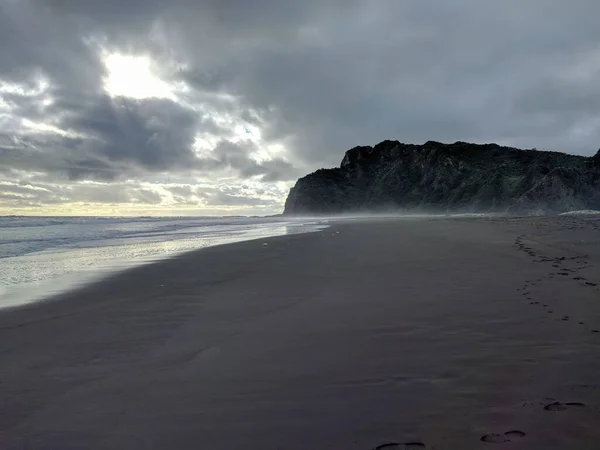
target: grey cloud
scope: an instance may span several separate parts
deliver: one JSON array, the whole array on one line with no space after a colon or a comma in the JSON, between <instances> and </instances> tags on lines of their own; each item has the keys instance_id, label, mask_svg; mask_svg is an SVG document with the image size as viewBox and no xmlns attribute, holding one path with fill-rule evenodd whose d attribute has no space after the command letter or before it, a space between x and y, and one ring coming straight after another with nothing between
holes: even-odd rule
<instances>
[{"instance_id":1,"label":"grey cloud","mask_svg":"<svg viewBox=\"0 0 600 450\"><path fill-rule=\"evenodd\" d=\"M22 195L8 193L2 192L0 192L0 198L1 198L5 200L13 200L19 202L27 202L26 197L20 196Z\"/></svg>"},{"instance_id":2,"label":"grey cloud","mask_svg":"<svg viewBox=\"0 0 600 450\"><path fill-rule=\"evenodd\" d=\"M184 198L187 198L192 196L195 195L195 190L189 185L184 185L180 186L172 186L167 189L174 195L177 196Z\"/></svg>"},{"instance_id":3,"label":"grey cloud","mask_svg":"<svg viewBox=\"0 0 600 450\"><path fill-rule=\"evenodd\" d=\"M240 195L231 194L221 191L217 191L206 199L206 204L211 205L241 206L261 206L266 207L279 206L276 202L257 197Z\"/></svg>"},{"instance_id":4,"label":"grey cloud","mask_svg":"<svg viewBox=\"0 0 600 450\"><path fill-rule=\"evenodd\" d=\"M55 125L73 134L73 136L63 136L49 133L18 136L6 136L0 141L5 143L0 149L0 165L10 165L24 169L52 172L65 175L71 180L86 179L112 180L127 173L150 172L194 168L198 163L191 147L193 140L197 118L194 112L167 99L155 99L135 100L122 98L112 99L106 96L93 96L73 105L63 102L52 106L57 118Z\"/></svg>"},{"instance_id":5,"label":"grey cloud","mask_svg":"<svg viewBox=\"0 0 600 450\"><path fill-rule=\"evenodd\" d=\"M131 100L102 98L78 114L65 118L61 123L66 129L79 131L91 137L99 143L93 148L99 156L110 161L121 161L137 165L152 172L193 164L194 155L190 147L193 139L196 117L194 113L169 100L160 99Z\"/></svg>"},{"instance_id":6,"label":"grey cloud","mask_svg":"<svg viewBox=\"0 0 600 450\"><path fill-rule=\"evenodd\" d=\"M151 204L159 204L162 200L162 196L156 192L151 190L145 189L140 189L133 192L133 199L140 203Z\"/></svg>"},{"instance_id":7,"label":"grey cloud","mask_svg":"<svg viewBox=\"0 0 600 450\"><path fill-rule=\"evenodd\" d=\"M111 98L105 95L80 96L74 99L66 95L46 107L47 117L53 118L53 125L72 134L64 136L53 133L36 131L26 134L20 129L0 136L0 166L15 167L23 170L44 171L66 176L69 180L113 180L127 176L139 176L145 173L159 172L212 171L227 168L235 169L243 177L263 176L267 181L292 179L298 173L293 165L279 158L259 164L249 156L249 152L258 150L254 144L248 141L237 145L223 138L209 156L199 157L192 148L195 134L200 131L223 136L230 134L210 117L200 116L193 110L171 100L153 98L138 100L123 98ZM36 119L44 116L35 104L37 99L29 96L12 94L10 100L15 116Z\"/></svg>"},{"instance_id":8,"label":"grey cloud","mask_svg":"<svg viewBox=\"0 0 600 450\"><path fill-rule=\"evenodd\" d=\"M121 185L78 185L74 187L60 187L56 190L56 194L62 198L64 202L71 201L80 202L103 203L113 204L124 203L128 203L132 201L132 189Z\"/></svg>"},{"instance_id":9,"label":"grey cloud","mask_svg":"<svg viewBox=\"0 0 600 450\"><path fill-rule=\"evenodd\" d=\"M81 38L85 32L85 24L74 20L70 17L47 7L44 2L25 0L23 1L5 1L0 4L0 40L2 47L0 54L0 80L12 82L30 82L42 76L51 80L54 84L67 87L70 92L98 92L100 88L100 79L105 73L98 54L92 52Z\"/></svg>"},{"instance_id":10,"label":"grey cloud","mask_svg":"<svg viewBox=\"0 0 600 450\"><path fill-rule=\"evenodd\" d=\"M556 114L574 114L584 116L594 116L600 109L600 89L597 82L600 71L600 66L595 77L589 80L582 81L570 80L563 78L552 79L532 88L522 96L516 106L522 112L534 114L545 114L550 112Z\"/></svg>"},{"instance_id":11,"label":"grey cloud","mask_svg":"<svg viewBox=\"0 0 600 450\"><path fill-rule=\"evenodd\" d=\"M280 158L274 158L260 163L248 155L258 150L255 144L251 141L233 142L226 140L222 140L217 144L212 153L214 158L213 163L217 166L226 166L236 170L244 178L249 178L255 176L261 176L263 181L271 181L290 180L294 178L298 175L297 169L290 163Z\"/></svg>"},{"instance_id":12,"label":"grey cloud","mask_svg":"<svg viewBox=\"0 0 600 450\"><path fill-rule=\"evenodd\" d=\"M266 172L262 178L262 181L267 182L284 181L296 178L300 175L298 169L288 162L281 159L276 158L267 161L262 165L266 170Z\"/></svg>"},{"instance_id":13,"label":"grey cloud","mask_svg":"<svg viewBox=\"0 0 600 450\"><path fill-rule=\"evenodd\" d=\"M197 204L201 203L212 206L220 205L233 206L251 206L271 208L281 207L280 192L259 188L254 188L243 184L241 185L228 185L216 187L193 187L189 185L175 186L170 186L166 188L173 194L179 203L184 204Z\"/></svg>"},{"instance_id":14,"label":"grey cloud","mask_svg":"<svg viewBox=\"0 0 600 450\"><path fill-rule=\"evenodd\" d=\"M0 183L0 192L7 194L11 193L21 198L31 198L36 197L42 195L46 195L51 191L47 190L49 189L37 187L29 184L16 184Z\"/></svg>"}]
</instances>

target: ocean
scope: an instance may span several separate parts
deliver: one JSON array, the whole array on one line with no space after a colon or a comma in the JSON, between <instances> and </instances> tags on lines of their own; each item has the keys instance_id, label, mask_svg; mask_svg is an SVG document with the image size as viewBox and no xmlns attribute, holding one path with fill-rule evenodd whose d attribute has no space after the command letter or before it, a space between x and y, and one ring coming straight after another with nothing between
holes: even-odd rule
<instances>
[{"instance_id":1,"label":"ocean","mask_svg":"<svg viewBox=\"0 0 600 450\"><path fill-rule=\"evenodd\" d=\"M324 220L277 218L172 218L143 217L139 218L89 217L0 217L0 308L30 303L99 279L120 270L166 258L185 252L211 246L267 237L316 231L327 226Z\"/></svg>"}]
</instances>

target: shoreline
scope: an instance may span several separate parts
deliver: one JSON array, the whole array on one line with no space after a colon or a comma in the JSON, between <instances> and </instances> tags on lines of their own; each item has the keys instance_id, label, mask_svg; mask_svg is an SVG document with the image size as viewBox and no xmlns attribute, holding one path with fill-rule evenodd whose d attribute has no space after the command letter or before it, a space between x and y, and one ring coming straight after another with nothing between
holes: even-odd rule
<instances>
[{"instance_id":1,"label":"shoreline","mask_svg":"<svg viewBox=\"0 0 600 450\"><path fill-rule=\"evenodd\" d=\"M58 277L36 282L4 286L0 294L0 312L20 307L54 300L55 297L61 297L77 291L83 288L103 282L125 271L152 264L160 263L186 254L217 246L234 244L253 240L268 239L272 237L317 232L336 224L397 220L433 220L466 219L499 218L503 215L483 213L429 214L406 214L400 215L391 213L378 215L316 216L280 216L281 219L320 222L301 225L295 225L306 227L305 231L278 234L234 240L181 251L170 252L149 257L119 260L112 262L119 268L99 266L89 269L66 273Z\"/></svg>"},{"instance_id":2,"label":"shoreline","mask_svg":"<svg viewBox=\"0 0 600 450\"><path fill-rule=\"evenodd\" d=\"M331 448L372 449L387 442L423 442L427 448L481 448L483 437L517 430L524 434L505 435L530 449L592 448L600 437L600 388L595 387L600 376L600 306L599 302L600 220L568 217L407 220L384 219L334 224L322 231L262 239L206 248L152 264L126 270L100 282L38 303L0 310L0 442L6 449L85 448Z\"/></svg>"},{"instance_id":3,"label":"shoreline","mask_svg":"<svg viewBox=\"0 0 600 450\"><path fill-rule=\"evenodd\" d=\"M0 311L9 308L46 301L56 296L71 292L83 287L103 281L119 273L133 268L156 263L174 258L186 253L201 250L206 248L257 239L263 239L274 236L281 236L313 232L328 226L326 222L318 223L306 222L283 221L274 225L285 228L285 232L277 228L263 229L264 223L257 223L255 228L223 236L214 244L215 238L210 235L195 237L196 247L182 250L165 250L152 254L152 248L149 255L133 257L134 256L105 260L91 266L65 272L58 276L31 282L0 286ZM59 254L62 258L64 250L60 247L46 249L42 252L35 252L9 258L18 259L36 257L46 253L47 260ZM73 252L91 250L107 251L112 246L84 246L80 247L68 248L66 252L72 252L75 258L82 258L79 254ZM167 240L163 242L154 242L150 244L167 246L175 241ZM125 248L131 244L120 244ZM116 246L117 250L122 247Z\"/></svg>"},{"instance_id":4,"label":"shoreline","mask_svg":"<svg viewBox=\"0 0 600 450\"><path fill-rule=\"evenodd\" d=\"M275 238L284 238L292 236L314 233L320 233L318 230L281 235L259 237L232 242L226 242L195 249L186 250L181 252L168 255L160 258L145 260L140 260L140 262L126 262L119 268L113 271L100 269L96 272L86 281L82 283L74 283L64 290L60 290L45 297L41 297L27 302L6 306L0 306L0 317L4 312L9 313L16 310L25 309L35 309L37 305L42 305L48 303L54 303L77 298L85 297L88 292L92 292L106 283L116 282L120 278L129 275L130 272L135 272L153 266L159 266L163 264L168 264L173 261L203 252L209 249L218 249L227 246L234 246L240 244L260 241L261 244ZM46 280L44 284L52 282L54 280ZM326 228L331 225L325 225Z\"/></svg>"}]
</instances>

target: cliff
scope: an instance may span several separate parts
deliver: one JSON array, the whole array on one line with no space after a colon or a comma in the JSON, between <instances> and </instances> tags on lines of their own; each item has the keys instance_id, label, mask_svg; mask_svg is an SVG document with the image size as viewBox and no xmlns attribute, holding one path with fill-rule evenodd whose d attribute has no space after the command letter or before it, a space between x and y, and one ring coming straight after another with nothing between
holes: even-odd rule
<instances>
[{"instance_id":1,"label":"cliff","mask_svg":"<svg viewBox=\"0 0 600 450\"><path fill-rule=\"evenodd\" d=\"M518 149L491 144L480 145L461 142L450 144L429 141L423 145L403 144L397 141L384 141L374 147L356 147L347 151L339 168L321 169L300 179L290 191L285 206L284 214L328 214L395 211L551 213L583 209L600 209L600 151L592 158L561 153Z\"/></svg>"}]
</instances>

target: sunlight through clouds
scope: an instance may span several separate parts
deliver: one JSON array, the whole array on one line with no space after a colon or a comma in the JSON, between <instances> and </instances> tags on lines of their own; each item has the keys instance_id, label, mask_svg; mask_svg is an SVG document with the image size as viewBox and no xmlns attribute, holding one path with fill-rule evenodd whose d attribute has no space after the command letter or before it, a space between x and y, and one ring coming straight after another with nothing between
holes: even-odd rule
<instances>
[{"instance_id":1,"label":"sunlight through clouds","mask_svg":"<svg viewBox=\"0 0 600 450\"><path fill-rule=\"evenodd\" d=\"M165 82L156 76L152 71L150 58L146 56L133 56L114 53L106 55L103 59L108 73L104 81L104 87L107 93L112 96L121 96L135 99L156 98L166 98L172 100L176 100L175 90L173 86Z\"/></svg>"}]
</instances>

